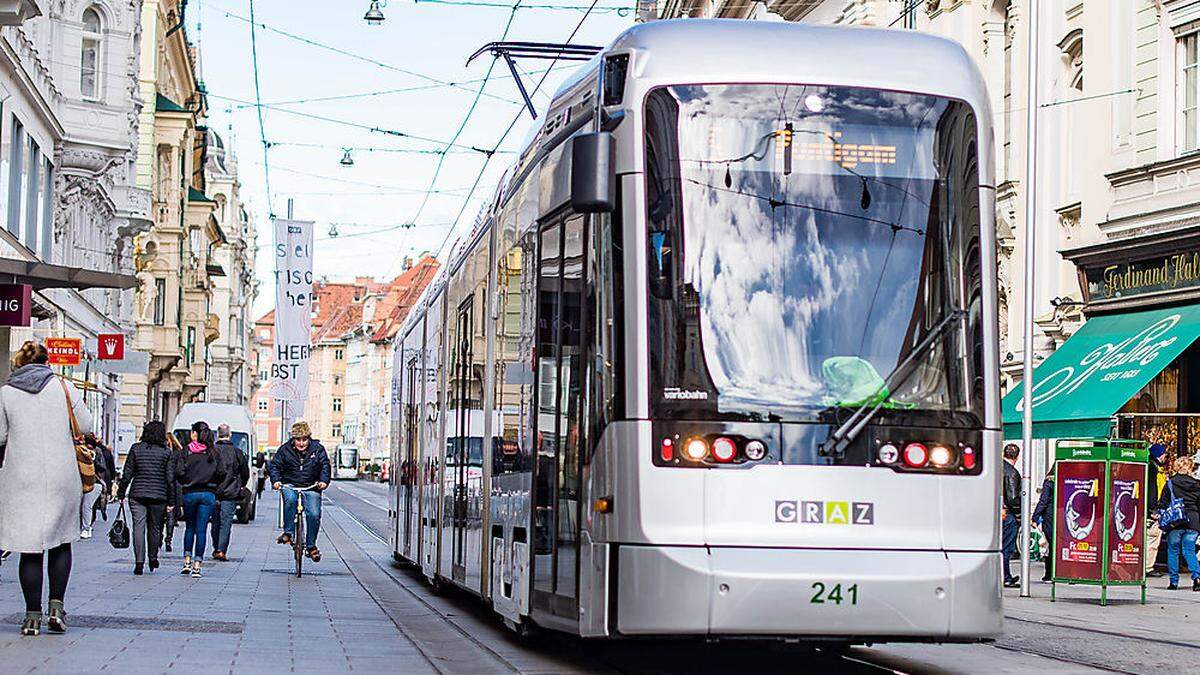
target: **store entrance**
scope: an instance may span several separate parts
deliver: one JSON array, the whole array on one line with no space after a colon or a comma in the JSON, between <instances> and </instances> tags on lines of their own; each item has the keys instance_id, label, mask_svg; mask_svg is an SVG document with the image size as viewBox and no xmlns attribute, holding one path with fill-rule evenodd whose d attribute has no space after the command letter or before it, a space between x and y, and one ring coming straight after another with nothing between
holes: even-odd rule
<instances>
[{"instance_id":1,"label":"store entrance","mask_svg":"<svg viewBox=\"0 0 1200 675\"><path fill-rule=\"evenodd\" d=\"M1167 449L1166 466L1170 465L1176 457L1196 455L1200 450L1200 342L1191 345L1126 403L1117 414L1118 424L1118 437L1143 440L1163 445Z\"/></svg>"}]
</instances>

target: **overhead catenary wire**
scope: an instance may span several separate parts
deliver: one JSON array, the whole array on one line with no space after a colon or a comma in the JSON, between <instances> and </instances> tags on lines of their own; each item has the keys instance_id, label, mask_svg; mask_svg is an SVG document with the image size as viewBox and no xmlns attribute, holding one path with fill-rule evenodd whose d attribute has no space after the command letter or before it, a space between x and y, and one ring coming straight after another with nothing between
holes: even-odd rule
<instances>
[{"instance_id":1,"label":"overhead catenary wire","mask_svg":"<svg viewBox=\"0 0 1200 675\"><path fill-rule=\"evenodd\" d=\"M447 150L456 142L465 129L475 111L496 66L497 59L493 58L476 93L461 122L447 145ZM509 33L518 8L523 0L516 0L512 7L502 33L500 40L505 40ZM442 154L439 158L435 167L430 182L429 187L430 191L435 187L444 164L446 155ZM429 201L431 195L428 191L410 222L415 222L419 220Z\"/></svg>"},{"instance_id":2,"label":"overhead catenary wire","mask_svg":"<svg viewBox=\"0 0 1200 675\"><path fill-rule=\"evenodd\" d=\"M434 257L440 257L447 244L448 244L486 171L491 159L495 156L494 152L485 156L484 162L471 188L454 220L455 226L450 228L436 250ZM525 114L525 110L521 109L515 116L493 147L493 150L498 149L515 127L517 123ZM574 38L591 13L591 9L596 6L599 0L592 0L591 7L581 18L563 44L569 44ZM530 96L534 96L544 84L550 72L558 61L557 54L552 61L549 69L542 75Z\"/></svg>"},{"instance_id":3,"label":"overhead catenary wire","mask_svg":"<svg viewBox=\"0 0 1200 675\"><path fill-rule=\"evenodd\" d=\"M247 17L222 9L216 9L226 17L254 24L259 28L304 44L331 52L381 68L442 85L451 87L474 93L470 88L415 71L397 66L366 56L359 54L259 22L255 22L253 16ZM518 101L495 95L486 95L490 98L512 104L523 105Z\"/></svg>"},{"instance_id":4,"label":"overhead catenary wire","mask_svg":"<svg viewBox=\"0 0 1200 675\"><path fill-rule=\"evenodd\" d=\"M273 206L270 183L270 167L269 154L270 146L266 136L263 109L261 102L260 72L258 64L255 23L253 19L254 15L254 0L249 0L250 24L250 36L255 97L258 104L256 107L258 124L263 155L264 185L267 203L268 217L274 219Z\"/></svg>"},{"instance_id":5,"label":"overhead catenary wire","mask_svg":"<svg viewBox=\"0 0 1200 675\"><path fill-rule=\"evenodd\" d=\"M449 144L444 141L393 129L355 122L327 116L303 112L268 104L262 104L257 107L282 113L368 131L397 137L404 138L469 150L486 155L495 151L468 145L458 144ZM249 103L246 100L232 97L208 94L208 96L222 100L240 103Z\"/></svg>"}]
</instances>

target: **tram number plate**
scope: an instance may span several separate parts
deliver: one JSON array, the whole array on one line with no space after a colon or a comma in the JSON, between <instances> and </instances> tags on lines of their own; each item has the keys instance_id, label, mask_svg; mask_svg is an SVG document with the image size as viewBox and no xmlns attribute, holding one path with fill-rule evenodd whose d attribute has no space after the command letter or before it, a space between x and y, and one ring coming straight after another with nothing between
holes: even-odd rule
<instances>
[{"instance_id":1,"label":"tram number plate","mask_svg":"<svg viewBox=\"0 0 1200 675\"><path fill-rule=\"evenodd\" d=\"M813 594L810 599L810 604L842 604L857 605L858 597L858 584L850 585L845 587L841 584L828 585L822 582L814 582L812 586Z\"/></svg>"}]
</instances>

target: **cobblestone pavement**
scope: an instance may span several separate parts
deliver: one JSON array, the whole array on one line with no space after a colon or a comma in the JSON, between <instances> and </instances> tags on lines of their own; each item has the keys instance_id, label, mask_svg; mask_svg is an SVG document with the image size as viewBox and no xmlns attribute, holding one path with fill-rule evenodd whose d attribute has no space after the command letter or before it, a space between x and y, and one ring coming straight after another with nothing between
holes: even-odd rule
<instances>
[{"instance_id":1,"label":"cobblestone pavement","mask_svg":"<svg viewBox=\"0 0 1200 675\"><path fill-rule=\"evenodd\" d=\"M364 483L337 483L327 492L321 540L323 562L307 565L305 578L294 578L289 548L275 545L277 513L275 493L265 493L255 524L235 526L229 563L209 562L202 580L179 576L179 553L165 554L163 569L140 577L132 576L132 552L111 549L100 525L95 539L78 542L67 604L71 628L65 636L18 637L17 631L22 609L14 557L0 568L0 652L4 673L156 673L182 671L190 673L492 673L653 672L658 673L793 672L800 668L816 672L991 673L1054 673L1187 671L1200 655L1200 593L1162 591L1163 579L1153 580L1147 606L1138 605L1134 590L1115 590L1110 607L1098 608L1092 587L1060 588L1060 602L1048 603L1049 586L1034 584L1034 598L1006 597L1006 636L992 645L879 645L836 657L772 644L682 641L586 642L552 635L520 641L473 596L455 591L435 594L419 573L393 565L387 542L387 487ZM183 532L176 530L176 551Z\"/></svg>"}]
</instances>

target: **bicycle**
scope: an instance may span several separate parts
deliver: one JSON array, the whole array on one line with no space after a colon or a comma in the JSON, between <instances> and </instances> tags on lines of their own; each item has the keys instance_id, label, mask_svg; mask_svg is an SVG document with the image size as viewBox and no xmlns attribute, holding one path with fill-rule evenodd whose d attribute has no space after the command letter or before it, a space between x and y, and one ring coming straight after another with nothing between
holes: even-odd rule
<instances>
[{"instance_id":1,"label":"bicycle","mask_svg":"<svg viewBox=\"0 0 1200 675\"><path fill-rule=\"evenodd\" d=\"M304 544L306 536L305 529L304 506L304 500L298 493L297 498L297 509L294 524L292 546L294 553L295 561L296 577L301 579L303 562L306 553ZM283 490L293 490L297 492L314 491L319 484L315 483L306 487L301 487L286 485L280 490L281 507L281 520L282 512Z\"/></svg>"}]
</instances>

